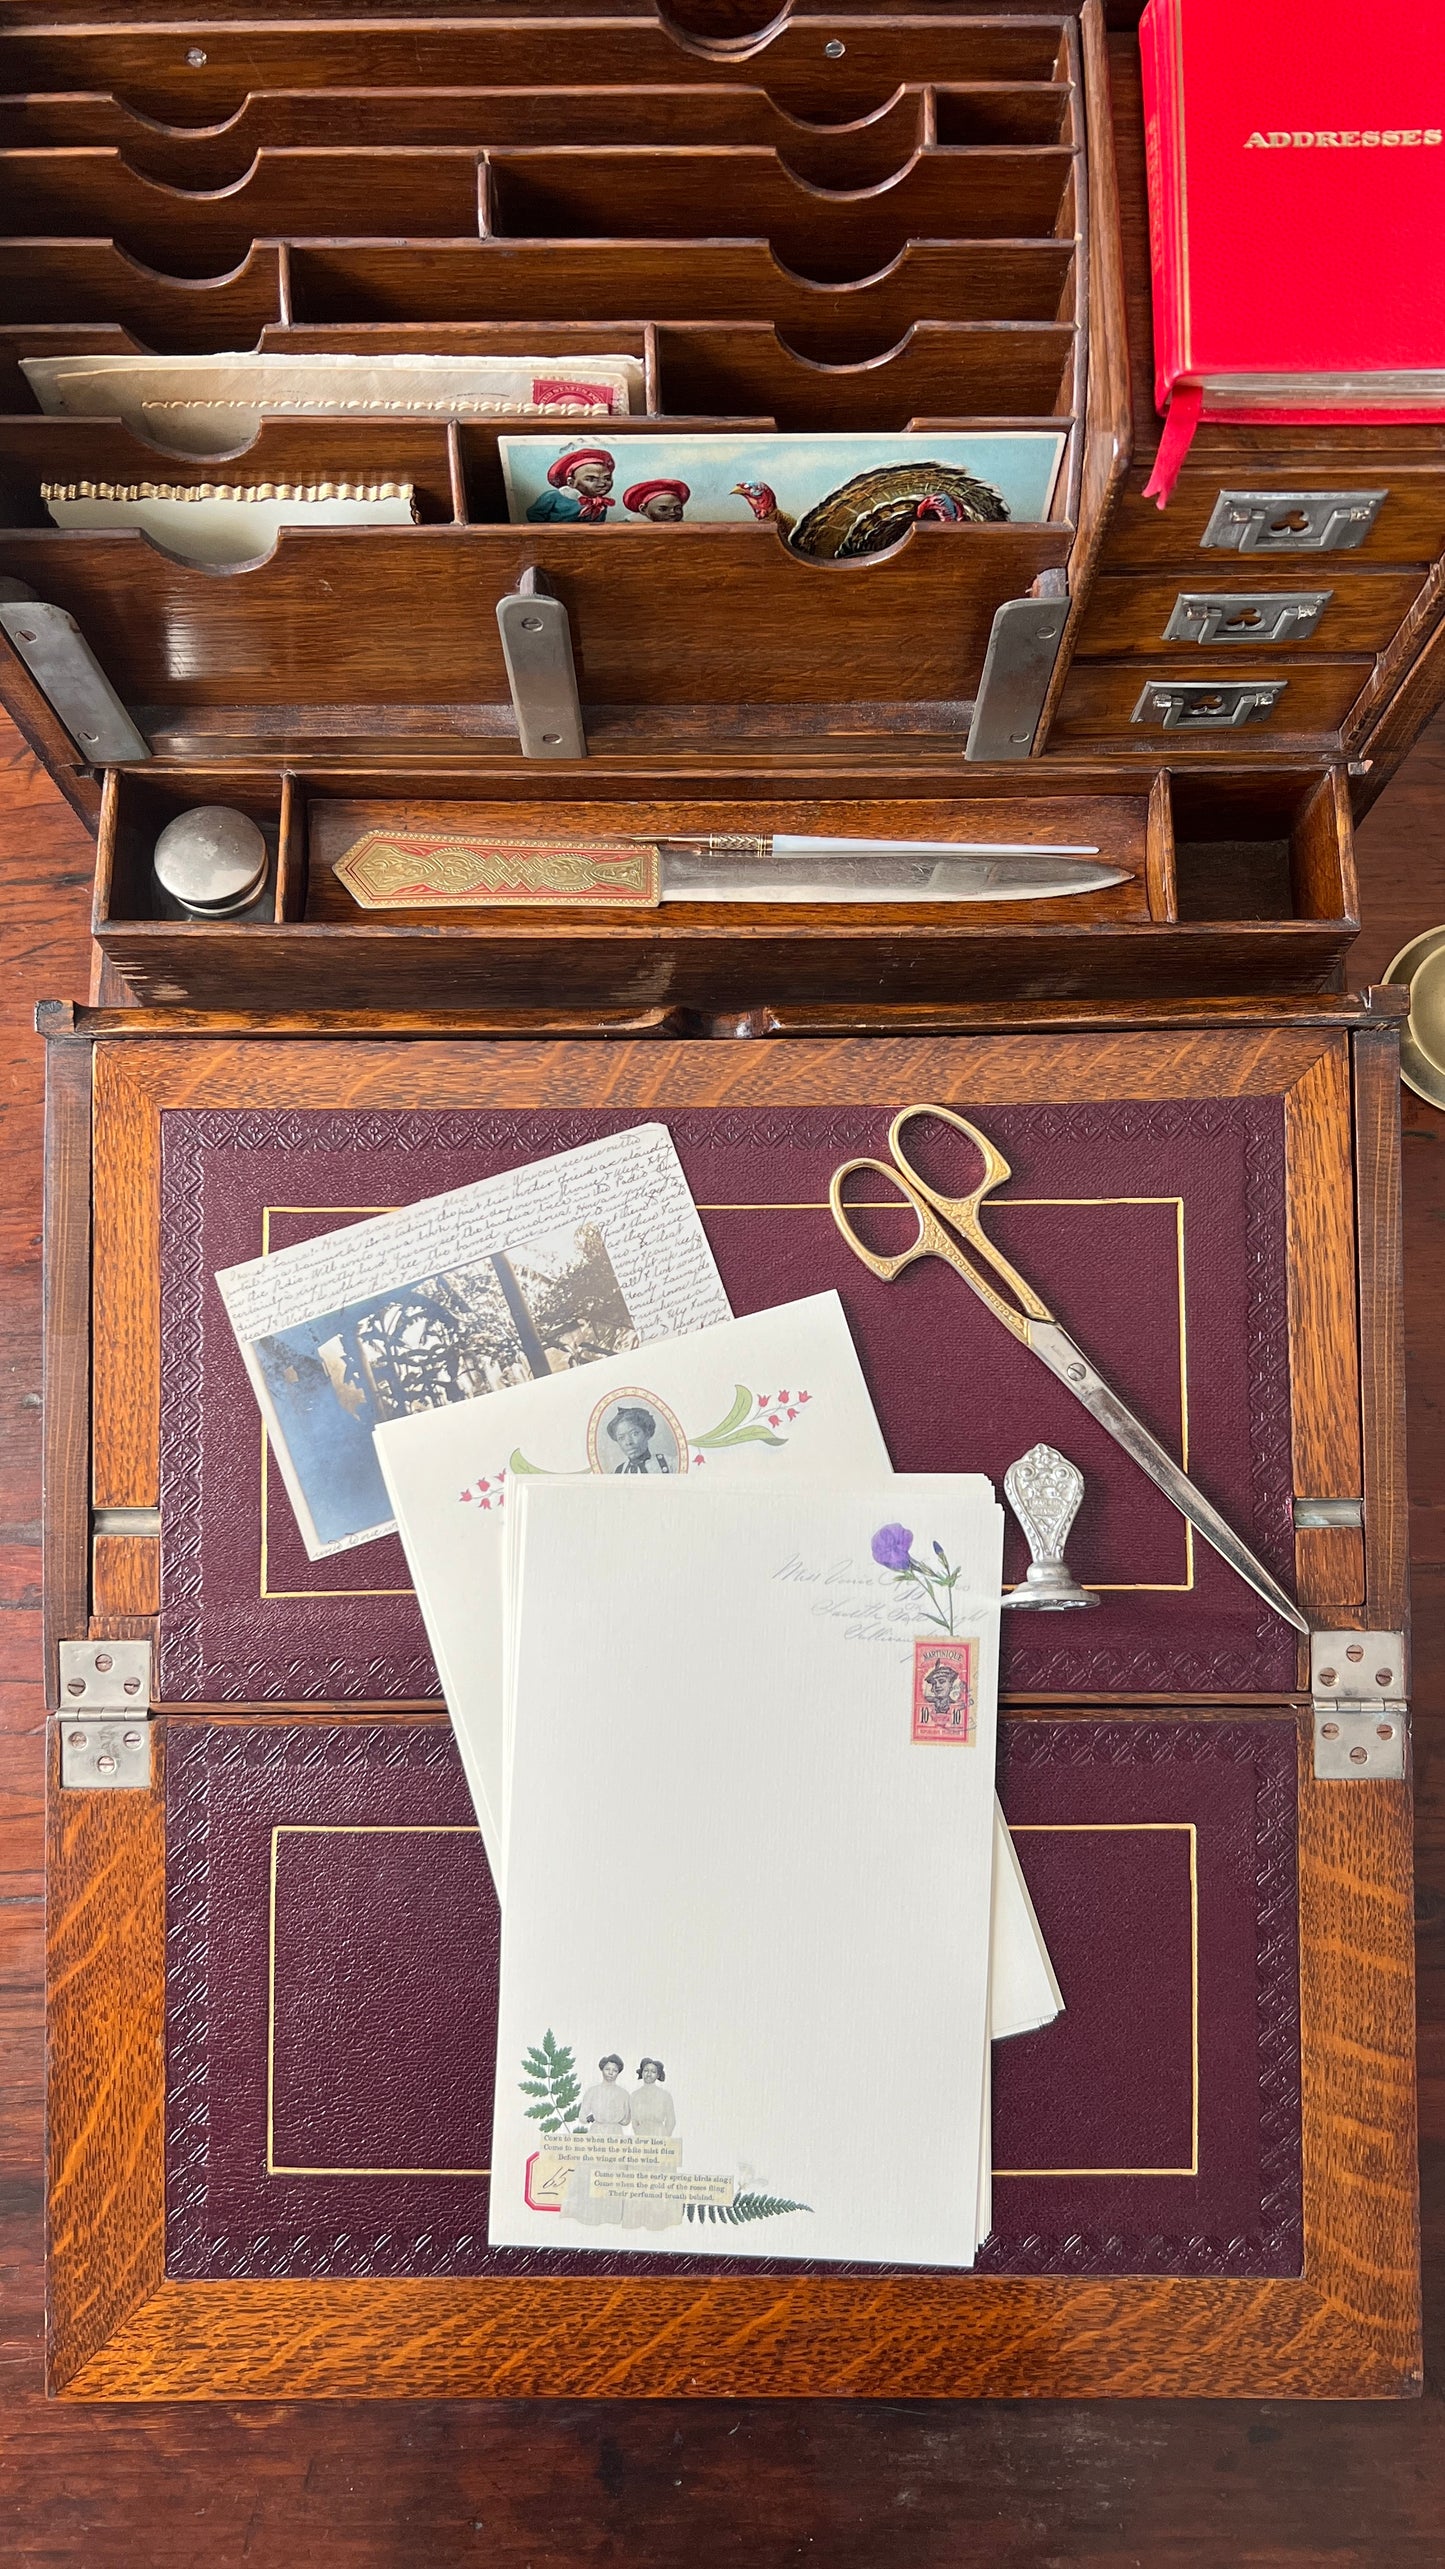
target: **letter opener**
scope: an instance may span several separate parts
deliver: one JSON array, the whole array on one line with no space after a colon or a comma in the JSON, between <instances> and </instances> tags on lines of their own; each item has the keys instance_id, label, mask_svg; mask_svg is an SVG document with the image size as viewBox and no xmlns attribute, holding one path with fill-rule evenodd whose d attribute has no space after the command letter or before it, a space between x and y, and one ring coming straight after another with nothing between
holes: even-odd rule
<instances>
[{"instance_id":1,"label":"letter opener","mask_svg":"<svg viewBox=\"0 0 1445 2569\"><path fill-rule=\"evenodd\" d=\"M951 1109L920 1103L899 1111L888 1131L891 1165L868 1157L848 1161L833 1174L828 1195L835 1222L855 1254L881 1281L892 1282L914 1261L934 1255L944 1260L1007 1329L1056 1376L1220 1556L1279 1615L1302 1634L1311 1628L1298 1607L1162 1446L1109 1387L1049 1309L984 1232L978 1214L983 1199L1012 1174L1008 1162L982 1132ZM931 1116L961 1132L982 1156L983 1179L968 1195L950 1198L930 1188L907 1158L900 1137L910 1120ZM860 1170L885 1179L912 1210L919 1226L913 1242L889 1258L871 1251L858 1236L841 1191L846 1180ZM954 1232L995 1272L1014 1301L1006 1300L966 1254Z\"/></svg>"},{"instance_id":2,"label":"letter opener","mask_svg":"<svg viewBox=\"0 0 1445 2569\"><path fill-rule=\"evenodd\" d=\"M720 900L793 903L805 901L922 900L985 901L1058 898L1107 888L1131 879L1127 870L1102 861L1097 846L909 841L734 834L662 837L655 841L662 859L661 900Z\"/></svg>"}]
</instances>

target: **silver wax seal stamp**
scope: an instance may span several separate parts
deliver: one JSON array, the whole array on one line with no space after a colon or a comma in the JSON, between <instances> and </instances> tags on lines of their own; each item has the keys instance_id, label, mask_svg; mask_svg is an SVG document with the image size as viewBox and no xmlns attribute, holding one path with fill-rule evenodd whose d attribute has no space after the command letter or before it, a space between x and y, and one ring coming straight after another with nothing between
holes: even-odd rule
<instances>
[{"instance_id":1,"label":"silver wax seal stamp","mask_svg":"<svg viewBox=\"0 0 1445 2569\"><path fill-rule=\"evenodd\" d=\"M1068 1570L1064 1556L1067 1539L1084 1494L1084 1478L1076 1466L1053 1448L1040 1442L1009 1468L1004 1479L1005 1494L1029 1545L1031 1561L1024 1583L1002 1599L1005 1607L1057 1610L1094 1607L1100 1603L1099 1595L1079 1587Z\"/></svg>"},{"instance_id":2,"label":"silver wax seal stamp","mask_svg":"<svg viewBox=\"0 0 1445 2569\"><path fill-rule=\"evenodd\" d=\"M244 811L227 806L198 806L177 815L160 832L153 852L153 869L158 886L189 913L198 917L224 917L249 907L265 887L270 855L262 830Z\"/></svg>"}]
</instances>

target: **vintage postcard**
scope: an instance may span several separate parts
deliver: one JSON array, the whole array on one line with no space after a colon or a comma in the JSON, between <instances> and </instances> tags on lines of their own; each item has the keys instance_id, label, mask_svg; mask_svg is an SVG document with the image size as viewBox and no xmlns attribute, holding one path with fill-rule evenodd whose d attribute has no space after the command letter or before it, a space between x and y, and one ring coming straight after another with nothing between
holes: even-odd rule
<instances>
[{"instance_id":1,"label":"vintage postcard","mask_svg":"<svg viewBox=\"0 0 1445 2569\"><path fill-rule=\"evenodd\" d=\"M976 1476L907 1476L858 1482L695 1480L693 1475L623 1478L522 1480L513 1760L489 2235L495 2244L961 2267L972 2264L989 2195L984 2181L1001 1519L990 1485ZM929 1638L934 1614L976 1648L973 1754L921 1757L911 1735L915 1640ZM903 1580L873 1549L879 1532L904 1526L918 1560L948 1559L948 1588Z\"/></svg>"},{"instance_id":2,"label":"vintage postcard","mask_svg":"<svg viewBox=\"0 0 1445 2569\"><path fill-rule=\"evenodd\" d=\"M732 1317L668 1131L649 1123L230 1269L217 1277L310 1558L318 1560L393 1530L393 1513L372 1440L381 1423L562 1374Z\"/></svg>"},{"instance_id":3,"label":"vintage postcard","mask_svg":"<svg viewBox=\"0 0 1445 2569\"><path fill-rule=\"evenodd\" d=\"M413 419L515 419L597 421L645 408L642 361L626 356L492 356L255 352L159 356L133 350L112 356L37 357L21 364L42 411L117 418L164 450L191 455L232 454L254 438L266 417L359 416Z\"/></svg>"},{"instance_id":4,"label":"vintage postcard","mask_svg":"<svg viewBox=\"0 0 1445 2569\"><path fill-rule=\"evenodd\" d=\"M881 551L901 539L915 519L940 523L1040 521L1047 516L1064 440L1054 431L927 431L885 435L782 434L692 435L682 430L620 439L543 436L503 437L499 445L512 523L644 526L763 521L774 524L795 549L824 559Z\"/></svg>"}]
</instances>

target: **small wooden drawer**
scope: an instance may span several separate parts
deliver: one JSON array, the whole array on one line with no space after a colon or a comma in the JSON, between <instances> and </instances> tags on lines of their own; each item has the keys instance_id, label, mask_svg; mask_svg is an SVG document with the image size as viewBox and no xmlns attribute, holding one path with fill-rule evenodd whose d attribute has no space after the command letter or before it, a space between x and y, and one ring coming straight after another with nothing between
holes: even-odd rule
<instances>
[{"instance_id":1,"label":"small wooden drawer","mask_svg":"<svg viewBox=\"0 0 1445 2569\"><path fill-rule=\"evenodd\" d=\"M1050 733L1050 750L1075 755L1077 747L1168 751L1181 759L1200 753L1242 754L1272 738L1287 746L1302 742L1327 751L1337 745L1342 725L1372 673L1369 659L1294 661L1200 651L1186 661L1080 662L1071 668Z\"/></svg>"},{"instance_id":2,"label":"small wooden drawer","mask_svg":"<svg viewBox=\"0 0 1445 2569\"><path fill-rule=\"evenodd\" d=\"M1101 567L1106 571L1178 563L1205 567L1210 574L1238 572L1241 586L1256 569L1283 562L1293 569L1346 565L1428 563L1445 551L1445 469L1409 468L1382 459L1319 462L1293 468L1276 457L1243 460L1238 466L1183 473L1165 508L1142 496L1148 468L1131 472L1106 535ZM1309 513L1289 506L1292 497L1331 493L1364 507L1381 491L1385 494L1359 541L1318 545L1308 524L1298 527L1290 522ZM1222 519L1209 535L1222 496L1278 496L1278 513L1244 525L1245 544L1234 541L1241 524ZM1347 536L1354 530L1342 516L1340 531Z\"/></svg>"},{"instance_id":3,"label":"small wooden drawer","mask_svg":"<svg viewBox=\"0 0 1445 2569\"><path fill-rule=\"evenodd\" d=\"M272 1008L664 1009L704 1018L789 1006L943 1005L969 999L1316 990L1337 986L1358 914L1347 801L1339 774L1320 768L1209 779L1188 789L1186 834L1176 847L1178 782L1153 766L1016 770L1011 777L915 765L818 778L808 800L798 783L715 774L706 784L632 767L578 777L567 800L542 795L533 779L330 769L283 775L238 768L117 770L107 780L97 870L94 932L123 992L149 1004ZM1095 848L1125 879L1103 891L1030 901L824 904L664 903L653 911L540 908L361 911L335 875L336 860L369 829L586 839L735 831ZM276 846L271 915L214 922L163 915L149 867L158 829L188 805L220 802L246 808ZM1219 868L1209 850L1220 844L1233 852Z\"/></svg>"},{"instance_id":4,"label":"small wooden drawer","mask_svg":"<svg viewBox=\"0 0 1445 2569\"><path fill-rule=\"evenodd\" d=\"M1418 572L1348 570L1329 558L1256 565L1242 556L1236 572L1223 562L1193 565L1163 575L1111 574L1100 577L1090 595L1074 650L1079 659L1115 659L1127 653L1155 658L1164 650L1190 663L1204 651L1257 654L1262 650L1314 657L1381 651L1418 598L1422 583Z\"/></svg>"}]
</instances>

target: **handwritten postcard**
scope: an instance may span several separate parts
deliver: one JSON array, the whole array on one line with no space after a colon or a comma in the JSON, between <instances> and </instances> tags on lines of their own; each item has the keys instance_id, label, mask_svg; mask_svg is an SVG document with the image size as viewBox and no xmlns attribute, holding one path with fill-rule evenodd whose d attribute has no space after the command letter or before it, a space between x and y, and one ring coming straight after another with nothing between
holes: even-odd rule
<instances>
[{"instance_id":1,"label":"handwritten postcard","mask_svg":"<svg viewBox=\"0 0 1445 2569\"><path fill-rule=\"evenodd\" d=\"M491 1395L729 1319L731 1311L666 1127L650 1123L223 1271L216 1278L259 1402L308 1554L318 1560L393 1531L394 1517L372 1438L382 1422Z\"/></svg>"},{"instance_id":2,"label":"handwritten postcard","mask_svg":"<svg viewBox=\"0 0 1445 2569\"><path fill-rule=\"evenodd\" d=\"M514 1668L515 1736L502 1959L490 2236L498 2245L969 2266L984 2218L996 1695L1002 1521L989 1484L977 1476L881 1476L870 1482L681 1480L621 1477L523 1480ZM915 1640L976 1645L973 1754L921 1756L911 1736ZM875 1535L898 1524L912 1531L916 1559L948 1558L949 1583L911 1581L875 1556Z\"/></svg>"}]
</instances>

